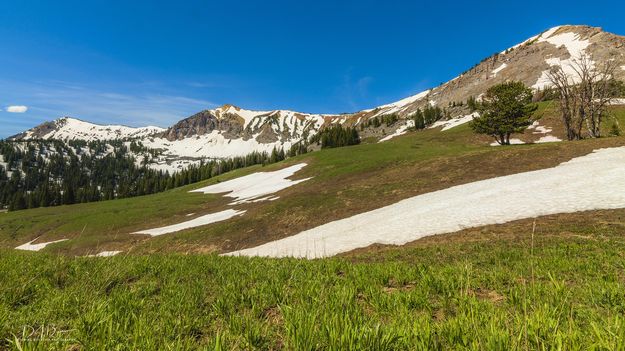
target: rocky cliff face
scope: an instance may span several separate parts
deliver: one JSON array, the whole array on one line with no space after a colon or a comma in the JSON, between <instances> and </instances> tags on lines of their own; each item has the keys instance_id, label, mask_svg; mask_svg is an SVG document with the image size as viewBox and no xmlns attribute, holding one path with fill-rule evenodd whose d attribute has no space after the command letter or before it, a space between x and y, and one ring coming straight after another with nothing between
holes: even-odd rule
<instances>
[{"instance_id":1,"label":"rocky cliff face","mask_svg":"<svg viewBox=\"0 0 625 351\"><path fill-rule=\"evenodd\" d=\"M183 120L174 125L161 134L161 136L171 141L178 140L193 136L208 134L216 130L223 134L229 138L238 138L243 136L243 121L235 115L229 114L223 116L219 118L215 115L214 111L209 110L205 110Z\"/></svg>"}]
</instances>

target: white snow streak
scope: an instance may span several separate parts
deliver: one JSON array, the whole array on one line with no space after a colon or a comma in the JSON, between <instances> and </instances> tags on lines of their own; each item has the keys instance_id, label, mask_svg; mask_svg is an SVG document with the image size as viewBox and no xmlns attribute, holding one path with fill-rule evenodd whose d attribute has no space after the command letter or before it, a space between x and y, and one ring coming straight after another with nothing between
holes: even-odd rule
<instances>
[{"instance_id":1,"label":"white snow streak","mask_svg":"<svg viewBox=\"0 0 625 351\"><path fill-rule=\"evenodd\" d=\"M545 135L538 139L535 143L541 143L558 142L563 140L553 135Z\"/></svg>"},{"instance_id":2,"label":"white snow streak","mask_svg":"<svg viewBox=\"0 0 625 351\"><path fill-rule=\"evenodd\" d=\"M502 64L491 72L493 78L497 76L498 73L507 67L507 65L508 64L504 63Z\"/></svg>"},{"instance_id":3,"label":"white snow streak","mask_svg":"<svg viewBox=\"0 0 625 351\"><path fill-rule=\"evenodd\" d=\"M145 234L155 236L176 232L209 224L229 219L235 216L244 214L247 211L241 211L230 209L206 215L184 222L168 226L135 232L131 234Z\"/></svg>"},{"instance_id":4,"label":"white snow streak","mask_svg":"<svg viewBox=\"0 0 625 351\"><path fill-rule=\"evenodd\" d=\"M427 90L408 97L398 101L388 104L374 108L379 110L373 117L377 116L390 114L399 112L405 109L411 104L424 98L431 92L431 90Z\"/></svg>"},{"instance_id":5,"label":"white snow streak","mask_svg":"<svg viewBox=\"0 0 625 351\"><path fill-rule=\"evenodd\" d=\"M191 191L192 192L199 192L209 194L228 193L223 196L231 197L237 200L230 204L237 204L249 202L275 193L276 192L305 181L311 178L295 180L287 179L307 165L304 163L300 163L277 171L269 172L259 172Z\"/></svg>"},{"instance_id":6,"label":"white snow streak","mask_svg":"<svg viewBox=\"0 0 625 351\"><path fill-rule=\"evenodd\" d=\"M509 141L511 145L518 145L525 144L525 142L517 138L510 138ZM501 146L501 144L500 144L495 141L490 144L490 146Z\"/></svg>"},{"instance_id":7,"label":"white snow streak","mask_svg":"<svg viewBox=\"0 0 625 351\"><path fill-rule=\"evenodd\" d=\"M584 55L586 49L590 44L590 40L581 40L579 34L571 32L567 32L553 36L542 35L538 42L547 42L557 47L558 48L564 46L570 54L570 58L566 59L554 58L549 58L545 60L550 66L559 66L563 68L564 73L576 82L579 80L575 71L572 65ZM547 70L542 72L536 83L531 87L535 89L543 89L552 85L548 75L549 71Z\"/></svg>"},{"instance_id":8,"label":"white snow streak","mask_svg":"<svg viewBox=\"0 0 625 351\"><path fill-rule=\"evenodd\" d=\"M51 244L52 244L68 240L69 239L62 239L54 241L41 243L37 244L32 243L38 239L34 239L34 240L19 246L14 249L20 250L33 251L39 251Z\"/></svg>"},{"instance_id":9,"label":"white snow streak","mask_svg":"<svg viewBox=\"0 0 625 351\"><path fill-rule=\"evenodd\" d=\"M448 120L438 121L432 124L429 128L443 127L440 131L445 131L451 129L455 127L472 121L475 117L479 116L479 112L474 112L474 113L456 118Z\"/></svg>"},{"instance_id":10,"label":"white snow streak","mask_svg":"<svg viewBox=\"0 0 625 351\"><path fill-rule=\"evenodd\" d=\"M397 136L398 136L402 135L406 133L408 129L414 127L414 120L407 120L405 125L399 127L394 133L386 136L378 141L378 143L382 142L387 141Z\"/></svg>"},{"instance_id":11,"label":"white snow streak","mask_svg":"<svg viewBox=\"0 0 625 351\"><path fill-rule=\"evenodd\" d=\"M509 50L515 49L527 43L532 42L540 38L547 38L549 37L559 29L562 27L560 26L556 26L542 33L532 37L518 44L513 46L508 49ZM501 54L505 54L506 50L505 50L500 53Z\"/></svg>"},{"instance_id":12,"label":"white snow streak","mask_svg":"<svg viewBox=\"0 0 625 351\"><path fill-rule=\"evenodd\" d=\"M43 136L42 139L74 140L79 139L89 141L102 140L106 140L144 137L156 133L164 131L164 129L152 126L136 128L118 125L99 125L79 120L74 118L64 117L54 122L60 127L58 130L52 131Z\"/></svg>"},{"instance_id":13,"label":"white snow streak","mask_svg":"<svg viewBox=\"0 0 625 351\"><path fill-rule=\"evenodd\" d=\"M102 251L97 254L93 255L88 255L85 257L111 257L116 255L122 252L123 251Z\"/></svg>"},{"instance_id":14,"label":"white snow streak","mask_svg":"<svg viewBox=\"0 0 625 351\"><path fill-rule=\"evenodd\" d=\"M330 256L375 244L401 245L426 236L455 232L463 229L553 214L605 209L625 208L625 192L615 190L625 188L625 147L596 150L588 155L576 158L552 168L483 180L413 197L385 207L326 224L287 238L268 243L254 248L233 252L227 255L318 258Z\"/></svg>"}]
</instances>

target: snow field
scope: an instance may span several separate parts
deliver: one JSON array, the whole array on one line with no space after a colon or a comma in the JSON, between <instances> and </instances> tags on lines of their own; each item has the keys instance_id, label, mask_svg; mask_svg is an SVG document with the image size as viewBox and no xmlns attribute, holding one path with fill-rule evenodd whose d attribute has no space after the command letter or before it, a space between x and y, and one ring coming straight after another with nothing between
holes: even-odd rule
<instances>
[{"instance_id":1,"label":"snow field","mask_svg":"<svg viewBox=\"0 0 625 351\"><path fill-rule=\"evenodd\" d=\"M31 251L39 251L51 244L62 242L67 240L69 239L62 239L54 241L35 244L32 243L38 239L34 239L34 240L19 246L14 249L20 250Z\"/></svg>"},{"instance_id":2,"label":"snow field","mask_svg":"<svg viewBox=\"0 0 625 351\"><path fill-rule=\"evenodd\" d=\"M306 163L301 163L277 171L269 172L259 172L212 185L191 191L207 194L213 194L226 193L225 196L237 199L229 205L236 205L246 203L253 203L265 201L273 201L280 198L272 194L299 183L306 181L311 178L296 180L286 179L305 167ZM242 215L247 211L241 210L228 209L220 212L208 214L194 219L173 225L134 232L133 234L144 234L155 236L172 233L230 219L236 216ZM185 216L187 217L194 216L193 212Z\"/></svg>"},{"instance_id":3,"label":"snow field","mask_svg":"<svg viewBox=\"0 0 625 351\"><path fill-rule=\"evenodd\" d=\"M598 149L589 155L575 158L552 168L500 177L466 184L409 198L395 204L322 225L289 237L253 248L227 253L233 256L298 257L311 259L330 256L375 244L402 245L426 236L455 232L466 228L510 222L516 220L554 214L604 209L625 208L625 161L625 147Z\"/></svg>"},{"instance_id":4,"label":"snow field","mask_svg":"<svg viewBox=\"0 0 625 351\"><path fill-rule=\"evenodd\" d=\"M308 178L297 180L286 179L292 176L308 164L301 163L280 170L269 172L259 172L212 185L191 191L210 194L228 193L223 196L230 197L236 199L231 205L251 202L260 198L267 197L277 192L310 179Z\"/></svg>"},{"instance_id":5,"label":"snow field","mask_svg":"<svg viewBox=\"0 0 625 351\"><path fill-rule=\"evenodd\" d=\"M133 234L146 234L152 236L157 236L172 233L213 223L223 221L243 214L247 211L241 211L230 209L219 212L208 214L191 220L176 224L163 227L144 230L132 233Z\"/></svg>"}]
</instances>

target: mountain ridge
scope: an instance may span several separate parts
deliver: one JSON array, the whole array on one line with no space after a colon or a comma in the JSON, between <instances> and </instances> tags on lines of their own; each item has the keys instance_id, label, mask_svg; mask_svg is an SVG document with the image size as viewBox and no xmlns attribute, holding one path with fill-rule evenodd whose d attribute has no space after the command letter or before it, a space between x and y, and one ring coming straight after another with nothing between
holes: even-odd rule
<instances>
[{"instance_id":1,"label":"mountain ridge","mask_svg":"<svg viewBox=\"0 0 625 351\"><path fill-rule=\"evenodd\" d=\"M347 127L360 127L361 136L387 140L389 136L403 133L409 126L409 117L419 109L429 106L436 106L445 110L445 119L456 119L463 122L471 121L467 117L470 113L465 103L470 98L480 99L484 92L492 85L511 80L518 80L538 91L546 88L549 84L545 74L553 65L559 65L565 69L581 55L588 55L597 61L616 60L619 68L615 73L615 78L625 80L625 37L604 31L600 28L583 25L563 25L548 29L499 53L491 55L453 79L438 86L391 103L348 114L324 114L306 113L289 110L249 110L230 104L213 109L206 109L179 121L167 128L151 127L134 128L119 126L101 126L84 122L75 130L63 130L63 125L59 120L44 123L12 138L12 140L53 139L58 138L66 140L77 139L97 140L120 139L140 139L149 148L162 149L164 157L169 160L184 158L219 158L242 156L253 151L268 152L275 148L287 149L299 143L307 140L325 126L338 123ZM371 127L370 119L391 114L397 115L399 121L391 125Z\"/></svg>"}]
</instances>

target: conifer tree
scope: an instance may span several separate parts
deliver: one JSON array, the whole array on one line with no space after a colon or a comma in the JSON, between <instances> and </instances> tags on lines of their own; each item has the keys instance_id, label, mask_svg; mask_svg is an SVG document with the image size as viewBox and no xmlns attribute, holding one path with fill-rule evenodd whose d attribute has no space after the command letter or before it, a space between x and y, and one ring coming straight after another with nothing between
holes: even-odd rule
<instances>
[{"instance_id":1,"label":"conifer tree","mask_svg":"<svg viewBox=\"0 0 625 351\"><path fill-rule=\"evenodd\" d=\"M531 118L537 107L532 103L532 91L521 82L508 82L496 85L488 89L483 98L482 102L478 104L479 117L474 118L470 125L475 132L492 136L501 145L510 145L510 134L523 132L532 122Z\"/></svg>"}]
</instances>

